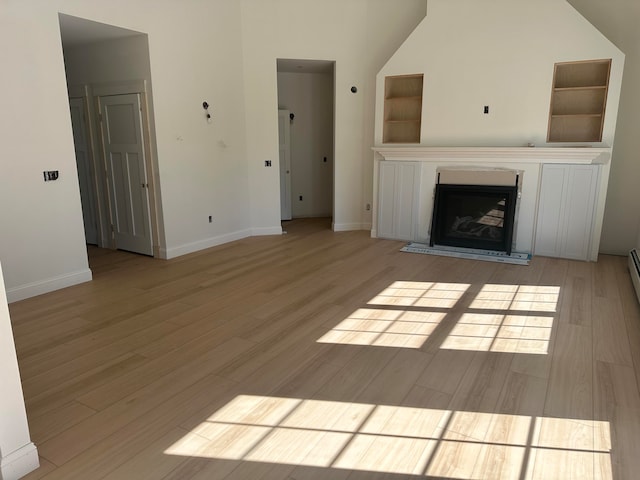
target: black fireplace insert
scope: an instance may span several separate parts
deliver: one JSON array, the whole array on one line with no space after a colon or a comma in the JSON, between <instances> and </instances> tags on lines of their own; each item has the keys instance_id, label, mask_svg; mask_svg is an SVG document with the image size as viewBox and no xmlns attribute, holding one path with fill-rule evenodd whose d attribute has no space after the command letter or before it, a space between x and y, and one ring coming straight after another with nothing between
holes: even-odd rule
<instances>
[{"instance_id":1,"label":"black fireplace insert","mask_svg":"<svg viewBox=\"0 0 640 480\"><path fill-rule=\"evenodd\" d=\"M465 185L437 184L436 189L431 231L430 246L438 245L505 252L507 255L511 255L517 195L517 186Z\"/></svg>"}]
</instances>

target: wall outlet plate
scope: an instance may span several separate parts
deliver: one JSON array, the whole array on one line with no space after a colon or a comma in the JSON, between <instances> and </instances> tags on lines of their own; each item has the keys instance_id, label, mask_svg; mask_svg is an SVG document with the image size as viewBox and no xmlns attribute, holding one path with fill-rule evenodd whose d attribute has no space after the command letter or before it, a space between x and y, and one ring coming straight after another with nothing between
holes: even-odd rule
<instances>
[{"instance_id":1,"label":"wall outlet plate","mask_svg":"<svg viewBox=\"0 0 640 480\"><path fill-rule=\"evenodd\" d=\"M56 171L45 171L43 172L44 176L44 181L53 181L58 179L59 175L59 170L54 170Z\"/></svg>"}]
</instances>

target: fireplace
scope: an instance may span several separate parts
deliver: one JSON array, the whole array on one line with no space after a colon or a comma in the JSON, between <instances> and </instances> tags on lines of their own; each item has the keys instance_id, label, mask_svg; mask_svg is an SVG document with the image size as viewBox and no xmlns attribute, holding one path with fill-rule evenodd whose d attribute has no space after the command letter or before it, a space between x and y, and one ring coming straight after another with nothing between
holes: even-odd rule
<instances>
[{"instance_id":1,"label":"fireplace","mask_svg":"<svg viewBox=\"0 0 640 480\"><path fill-rule=\"evenodd\" d=\"M497 185L479 185L445 184L437 183L431 227L430 246L438 246L457 247L504 252L511 256L518 185L511 186Z\"/></svg>"}]
</instances>

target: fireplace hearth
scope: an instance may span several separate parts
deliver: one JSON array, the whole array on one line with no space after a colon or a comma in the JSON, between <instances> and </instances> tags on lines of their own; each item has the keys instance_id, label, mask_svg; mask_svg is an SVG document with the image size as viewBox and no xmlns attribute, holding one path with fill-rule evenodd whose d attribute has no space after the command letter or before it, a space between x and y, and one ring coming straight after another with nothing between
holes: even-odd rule
<instances>
[{"instance_id":1,"label":"fireplace hearth","mask_svg":"<svg viewBox=\"0 0 640 480\"><path fill-rule=\"evenodd\" d=\"M436 184L436 190L431 229L430 247L444 246L504 252L511 256L517 195L518 190L517 186Z\"/></svg>"}]
</instances>

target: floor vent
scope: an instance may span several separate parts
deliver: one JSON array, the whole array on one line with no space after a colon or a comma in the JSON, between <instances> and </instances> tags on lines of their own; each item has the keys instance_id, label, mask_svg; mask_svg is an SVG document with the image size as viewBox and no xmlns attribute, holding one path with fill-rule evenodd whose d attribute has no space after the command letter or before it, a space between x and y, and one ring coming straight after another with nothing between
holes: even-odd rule
<instances>
[{"instance_id":1,"label":"floor vent","mask_svg":"<svg viewBox=\"0 0 640 480\"><path fill-rule=\"evenodd\" d=\"M638 256L638 252L636 249L632 249L629 254L629 270L632 281L638 299L640 302L640 260Z\"/></svg>"}]
</instances>

